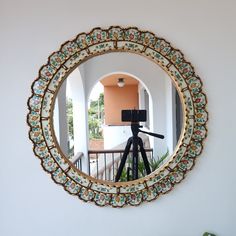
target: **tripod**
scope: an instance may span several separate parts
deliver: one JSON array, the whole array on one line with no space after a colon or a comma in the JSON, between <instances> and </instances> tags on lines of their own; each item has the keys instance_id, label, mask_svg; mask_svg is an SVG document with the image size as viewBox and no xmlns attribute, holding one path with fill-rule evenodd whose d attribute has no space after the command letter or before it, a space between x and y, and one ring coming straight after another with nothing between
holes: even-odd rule
<instances>
[{"instance_id":1,"label":"tripod","mask_svg":"<svg viewBox=\"0 0 236 236\"><path fill-rule=\"evenodd\" d=\"M159 138L163 139L164 137L163 135L152 133L141 130L139 129L143 127L138 123L140 122L132 122L131 125L131 129L133 136L128 139L121 161L120 165L118 169L117 174L115 178L115 182L118 182L120 178L126 162L127 160L128 155L130 151L131 145L133 145L132 148L132 180L138 179L138 158L138 149L139 147L144 164L145 169L147 174L150 174L151 172L150 166L147 157L146 153L144 148L142 139L138 136L139 131L140 132ZM128 181L129 179L129 173L130 169L129 167L128 174Z\"/></svg>"}]
</instances>

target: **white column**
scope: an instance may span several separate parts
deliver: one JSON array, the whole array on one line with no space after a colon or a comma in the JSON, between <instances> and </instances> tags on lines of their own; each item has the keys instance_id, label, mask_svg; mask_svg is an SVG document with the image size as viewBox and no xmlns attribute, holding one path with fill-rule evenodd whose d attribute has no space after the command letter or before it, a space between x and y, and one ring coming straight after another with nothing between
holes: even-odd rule
<instances>
[{"instance_id":1,"label":"white column","mask_svg":"<svg viewBox=\"0 0 236 236\"><path fill-rule=\"evenodd\" d=\"M82 171L86 173L87 173L88 169L88 147L87 126L87 107L86 103L84 87L82 78L79 70L78 68L73 71L69 77L69 81L70 91L71 92L70 96L72 100L73 106L73 117L74 139L74 153L83 152L84 156L82 159Z\"/></svg>"},{"instance_id":2,"label":"white column","mask_svg":"<svg viewBox=\"0 0 236 236\"><path fill-rule=\"evenodd\" d=\"M171 91L172 89L172 132L173 148L173 152L175 148L178 141L177 139L176 132L177 127L176 112L176 94L177 92L175 87L172 82Z\"/></svg>"},{"instance_id":3,"label":"white column","mask_svg":"<svg viewBox=\"0 0 236 236\"><path fill-rule=\"evenodd\" d=\"M167 144L170 154L172 154L176 145L176 111L175 92L175 88L172 83L172 82L169 78L167 79L166 80L166 90L167 94L166 99L166 109L167 107L166 114L167 112L166 120L167 138Z\"/></svg>"},{"instance_id":4,"label":"white column","mask_svg":"<svg viewBox=\"0 0 236 236\"><path fill-rule=\"evenodd\" d=\"M58 97L57 95L58 101L59 120L59 139L60 147L62 151L65 155L68 155L68 128L67 124L66 105L66 82L68 81L65 81L62 85L58 93Z\"/></svg>"},{"instance_id":5,"label":"white column","mask_svg":"<svg viewBox=\"0 0 236 236\"><path fill-rule=\"evenodd\" d=\"M60 144L60 133L59 118L59 109L58 102L58 98L56 98L54 107L53 116L53 122L55 135L59 144Z\"/></svg>"},{"instance_id":6,"label":"white column","mask_svg":"<svg viewBox=\"0 0 236 236\"><path fill-rule=\"evenodd\" d=\"M166 153L168 144L167 143L168 136L167 133L167 116L166 112L167 108L166 101L167 97L166 80L171 80L165 78L165 75L159 74L157 74L156 78L154 77L152 82L152 86L149 87L152 100L152 105L150 102L150 112L151 110L153 112L153 116L151 124L153 125L152 132L164 135L164 139L155 138L153 139L154 145L154 157L160 156Z\"/></svg>"}]
</instances>

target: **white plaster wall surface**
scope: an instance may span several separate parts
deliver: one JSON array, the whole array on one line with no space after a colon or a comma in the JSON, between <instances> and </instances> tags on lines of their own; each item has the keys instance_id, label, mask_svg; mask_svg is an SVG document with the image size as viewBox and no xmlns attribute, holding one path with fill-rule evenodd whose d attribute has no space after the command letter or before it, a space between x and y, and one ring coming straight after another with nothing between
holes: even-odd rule
<instances>
[{"instance_id":1,"label":"white plaster wall surface","mask_svg":"<svg viewBox=\"0 0 236 236\"><path fill-rule=\"evenodd\" d=\"M124 143L128 140L128 138L132 136L132 132L131 131L130 126L105 126L103 127L104 137L104 149L110 149L115 148L121 144Z\"/></svg>"},{"instance_id":2,"label":"white plaster wall surface","mask_svg":"<svg viewBox=\"0 0 236 236\"><path fill-rule=\"evenodd\" d=\"M207 230L221 236L232 236L236 235L235 221L236 217L235 152L235 105L236 97L234 91L236 87L235 76L236 32L235 23L236 17L235 12L236 2L232 0L207 1L203 0L195 1L184 0L176 1L165 0L133 1L122 0L118 1L103 0L86 2L79 0L61 1L55 0L49 1L43 0L39 1L25 0L16 1L0 0L0 9L1 51L0 57L1 75L1 98L0 102L1 114L0 119L1 131L0 138L1 150L0 181L1 190L0 199L0 236L22 235L26 236L69 235L93 235L114 236L123 235L198 236ZM186 179L171 192L155 201L138 207L127 207L123 209L100 208L92 204L86 204L71 196L53 182L40 166L38 159L34 157L31 143L28 139L28 128L25 121L27 110L26 102L30 94L30 86L40 66L45 63L48 55L59 48L60 44L82 31L87 31L96 26L106 27L110 25L135 25L143 29L150 30L172 42L175 47L181 49L185 54L186 58L192 62L197 72L202 79L208 96L210 118L208 138L203 153L197 162L195 167L188 175Z\"/></svg>"}]
</instances>

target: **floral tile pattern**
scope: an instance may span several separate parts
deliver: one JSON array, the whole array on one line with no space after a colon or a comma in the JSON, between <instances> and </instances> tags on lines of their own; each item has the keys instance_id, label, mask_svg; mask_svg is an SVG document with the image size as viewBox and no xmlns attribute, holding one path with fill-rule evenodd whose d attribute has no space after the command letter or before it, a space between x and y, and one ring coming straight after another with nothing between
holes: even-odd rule
<instances>
[{"instance_id":1,"label":"floral tile pattern","mask_svg":"<svg viewBox=\"0 0 236 236\"><path fill-rule=\"evenodd\" d=\"M120 41L122 42L118 42L117 45L117 49L123 50L126 51L141 52L142 52L142 51L144 47L144 46L141 45L133 42Z\"/></svg>"},{"instance_id":2,"label":"floral tile pattern","mask_svg":"<svg viewBox=\"0 0 236 236\"><path fill-rule=\"evenodd\" d=\"M208 119L208 115L207 111L203 108L204 109L196 109L195 112L195 120L196 124L197 124L201 125L205 127L204 124L206 124L206 123Z\"/></svg>"},{"instance_id":3,"label":"floral tile pattern","mask_svg":"<svg viewBox=\"0 0 236 236\"><path fill-rule=\"evenodd\" d=\"M113 207L123 207L126 203L126 196L123 194L113 194L111 198L110 203L112 206Z\"/></svg>"},{"instance_id":4,"label":"floral tile pattern","mask_svg":"<svg viewBox=\"0 0 236 236\"><path fill-rule=\"evenodd\" d=\"M42 96L44 95L44 91L45 91L49 82L44 80L45 79L40 78L42 79L39 79L36 81L34 83L32 87L32 88L34 92L34 94L36 94Z\"/></svg>"},{"instance_id":5,"label":"floral tile pattern","mask_svg":"<svg viewBox=\"0 0 236 236\"><path fill-rule=\"evenodd\" d=\"M65 170L69 168L69 165L61 155L58 151L57 148L53 148L49 150L51 151L50 152L53 157L53 158L59 165L63 170Z\"/></svg>"},{"instance_id":6,"label":"floral tile pattern","mask_svg":"<svg viewBox=\"0 0 236 236\"><path fill-rule=\"evenodd\" d=\"M63 53L61 52L57 52L53 54L49 57L50 64L56 68L58 68L56 69L60 68L61 64L64 63L65 59L66 61L66 55Z\"/></svg>"},{"instance_id":7,"label":"floral tile pattern","mask_svg":"<svg viewBox=\"0 0 236 236\"><path fill-rule=\"evenodd\" d=\"M179 70L173 65L169 67L169 71L174 78L174 79L178 86L182 88L184 90L187 86L187 84L181 73L180 74Z\"/></svg>"},{"instance_id":8,"label":"floral tile pattern","mask_svg":"<svg viewBox=\"0 0 236 236\"><path fill-rule=\"evenodd\" d=\"M203 142L207 135L207 131L206 124L208 120L208 114L206 110L207 98L203 91L201 79L195 74L193 66L189 62L185 60L183 53L179 50L174 48L171 44L164 39L157 36L153 33L148 31L142 31L135 27L123 28L119 26L112 26L107 29L96 28L88 33L81 33L73 39L63 44L58 51L53 53L49 56L47 64L40 68L38 77L32 84L32 94L28 101L29 112L27 116L27 121L30 128L29 133L29 137L33 143L35 155L40 159L43 169L51 174L53 180L57 183L63 186L68 193L78 196L81 200L93 202L99 206L104 206L109 205L113 207L122 207L126 205L136 206L142 203L151 201L168 192L173 189L174 185L181 182L185 177L186 173L194 167L195 159L201 154L203 147ZM185 122L180 143L169 162L143 179L122 183L109 183L97 180L87 176L74 168L71 164L67 157L64 156L57 144L52 127L53 100L62 83L67 76L75 67L91 57L114 51L119 51L135 53L150 59L164 70L170 76L177 88L182 99L185 118Z\"/></svg>"},{"instance_id":9,"label":"floral tile pattern","mask_svg":"<svg viewBox=\"0 0 236 236\"><path fill-rule=\"evenodd\" d=\"M139 41L140 35L140 31L136 28L130 28L124 31L124 41L129 41L127 42L131 41L135 42Z\"/></svg>"},{"instance_id":10,"label":"floral tile pattern","mask_svg":"<svg viewBox=\"0 0 236 236\"><path fill-rule=\"evenodd\" d=\"M41 142L41 143L35 145L34 148L35 155L38 156L38 157L43 159L44 157L48 157L50 155L47 147L45 142Z\"/></svg>"},{"instance_id":11,"label":"floral tile pattern","mask_svg":"<svg viewBox=\"0 0 236 236\"><path fill-rule=\"evenodd\" d=\"M39 111L35 111L33 110L28 114L27 119L28 121L32 128L33 127L38 127L40 120L40 113Z\"/></svg>"},{"instance_id":12,"label":"floral tile pattern","mask_svg":"<svg viewBox=\"0 0 236 236\"><path fill-rule=\"evenodd\" d=\"M114 195L117 191L116 187L109 186L109 187L105 185L97 183L93 183L91 187L92 190L103 193L114 193Z\"/></svg>"},{"instance_id":13,"label":"floral tile pattern","mask_svg":"<svg viewBox=\"0 0 236 236\"><path fill-rule=\"evenodd\" d=\"M140 36L140 40L139 42L144 45L154 48L154 46L156 42L157 39L156 38L154 34L149 32L141 32Z\"/></svg>"},{"instance_id":14,"label":"floral tile pattern","mask_svg":"<svg viewBox=\"0 0 236 236\"><path fill-rule=\"evenodd\" d=\"M48 147L49 145L49 147L54 145L54 143L51 132L51 126L49 124L49 120L43 120L42 122L42 126L44 138L46 141Z\"/></svg>"},{"instance_id":15,"label":"floral tile pattern","mask_svg":"<svg viewBox=\"0 0 236 236\"><path fill-rule=\"evenodd\" d=\"M149 48L148 47L145 51L145 56L149 57L150 59L155 60L153 61L162 66L168 67L166 66L169 64L169 60L160 53L157 51L153 49Z\"/></svg>"},{"instance_id":16,"label":"floral tile pattern","mask_svg":"<svg viewBox=\"0 0 236 236\"><path fill-rule=\"evenodd\" d=\"M51 106L54 95L53 93L46 91L42 104L42 117L48 117L50 116Z\"/></svg>"},{"instance_id":17,"label":"floral tile pattern","mask_svg":"<svg viewBox=\"0 0 236 236\"><path fill-rule=\"evenodd\" d=\"M32 110L35 111L39 111L41 107L42 103L41 105L42 101L42 97L38 95L32 95L32 96L28 101L28 107L29 105L31 112Z\"/></svg>"},{"instance_id":18,"label":"floral tile pattern","mask_svg":"<svg viewBox=\"0 0 236 236\"><path fill-rule=\"evenodd\" d=\"M65 75L66 75L66 71L65 68L61 67L56 73L52 79L48 87L49 90L55 92L57 88L58 88L60 83L62 82Z\"/></svg>"},{"instance_id":19,"label":"floral tile pattern","mask_svg":"<svg viewBox=\"0 0 236 236\"><path fill-rule=\"evenodd\" d=\"M105 52L108 50L110 50L114 49L114 43L112 42L102 42L104 43L99 43L95 45L90 46L88 49L90 52L90 53L95 54Z\"/></svg>"},{"instance_id":20,"label":"floral tile pattern","mask_svg":"<svg viewBox=\"0 0 236 236\"><path fill-rule=\"evenodd\" d=\"M108 36L107 40L110 41L108 40L116 41L120 41L124 40L124 31L121 27L117 26L118 27L110 27L108 30Z\"/></svg>"},{"instance_id":21,"label":"floral tile pattern","mask_svg":"<svg viewBox=\"0 0 236 236\"><path fill-rule=\"evenodd\" d=\"M73 67L82 61L89 56L88 55L88 54L86 50L82 50L82 51L76 53L67 60L64 65L68 68L72 68Z\"/></svg>"},{"instance_id":22,"label":"floral tile pattern","mask_svg":"<svg viewBox=\"0 0 236 236\"><path fill-rule=\"evenodd\" d=\"M49 172L55 171L58 167L59 166L55 163L54 159L48 156L49 157L44 158L42 164L45 170Z\"/></svg>"},{"instance_id":23,"label":"floral tile pattern","mask_svg":"<svg viewBox=\"0 0 236 236\"><path fill-rule=\"evenodd\" d=\"M93 29L90 34L92 39L93 44L95 44L106 41L107 37L107 33L108 35L107 31L103 30L100 28L95 28L97 29Z\"/></svg>"},{"instance_id":24,"label":"floral tile pattern","mask_svg":"<svg viewBox=\"0 0 236 236\"><path fill-rule=\"evenodd\" d=\"M82 186L87 187L89 186L90 182L88 179L79 173L75 170L71 168L67 173L69 177L71 177L74 181Z\"/></svg>"},{"instance_id":25,"label":"floral tile pattern","mask_svg":"<svg viewBox=\"0 0 236 236\"><path fill-rule=\"evenodd\" d=\"M187 80L187 82L189 86L190 91L194 94L198 94L201 90L202 84L200 78L199 78L195 76L190 78Z\"/></svg>"},{"instance_id":26,"label":"floral tile pattern","mask_svg":"<svg viewBox=\"0 0 236 236\"><path fill-rule=\"evenodd\" d=\"M44 65L46 66L42 66L39 72L39 76L40 76L46 80L46 81L50 81L50 80L54 75L55 71L56 73L56 68L55 68L51 65Z\"/></svg>"},{"instance_id":27,"label":"floral tile pattern","mask_svg":"<svg viewBox=\"0 0 236 236\"><path fill-rule=\"evenodd\" d=\"M171 50L171 51L167 56L168 60L169 58L171 62L177 67L179 67L179 66L182 62L184 59L184 57L182 53L178 50Z\"/></svg>"},{"instance_id":28,"label":"floral tile pattern","mask_svg":"<svg viewBox=\"0 0 236 236\"><path fill-rule=\"evenodd\" d=\"M109 204L111 200L111 194L106 194L98 192L96 192L94 199L95 204L99 206L102 206L109 205Z\"/></svg>"},{"instance_id":29,"label":"floral tile pattern","mask_svg":"<svg viewBox=\"0 0 236 236\"><path fill-rule=\"evenodd\" d=\"M68 58L74 54L78 51L80 50L80 49L77 43L72 41L70 41L66 42L61 48L61 52L66 56L64 57Z\"/></svg>"},{"instance_id":30,"label":"floral tile pattern","mask_svg":"<svg viewBox=\"0 0 236 236\"><path fill-rule=\"evenodd\" d=\"M78 194L81 188L80 185L76 184L74 181L70 180L68 180L65 184L64 186L66 190L70 192L72 194Z\"/></svg>"},{"instance_id":31,"label":"floral tile pattern","mask_svg":"<svg viewBox=\"0 0 236 236\"><path fill-rule=\"evenodd\" d=\"M83 186L80 190L79 195L78 193L79 198L87 202L88 201L92 201L94 197L95 194L96 193L91 190L84 187Z\"/></svg>"},{"instance_id":32,"label":"floral tile pattern","mask_svg":"<svg viewBox=\"0 0 236 236\"><path fill-rule=\"evenodd\" d=\"M155 187L154 186L150 186L149 188L142 191L143 199L143 201L147 201L149 202L156 199L158 197L158 193Z\"/></svg>"},{"instance_id":33,"label":"floral tile pattern","mask_svg":"<svg viewBox=\"0 0 236 236\"><path fill-rule=\"evenodd\" d=\"M65 173L59 168L53 172L52 173L52 178L54 179L56 183L63 184L67 181L67 177Z\"/></svg>"},{"instance_id":34,"label":"floral tile pattern","mask_svg":"<svg viewBox=\"0 0 236 236\"><path fill-rule=\"evenodd\" d=\"M154 47L154 49L161 53L161 54L165 56L166 55L170 53L171 49L171 48L170 44L163 39L159 39L159 37L156 41L156 43Z\"/></svg>"},{"instance_id":35,"label":"floral tile pattern","mask_svg":"<svg viewBox=\"0 0 236 236\"><path fill-rule=\"evenodd\" d=\"M129 194L126 195L127 201L127 203L134 206L139 205L142 201L142 196L143 198L142 193L143 192L137 192Z\"/></svg>"},{"instance_id":36,"label":"floral tile pattern","mask_svg":"<svg viewBox=\"0 0 236 236\"><path fill-rule=\"evenodd\" d=\"M40 143L44 141L43 134L42 136L42 131L40 127L32 127L32 128L29 134L31 140L35 143Z\"/></svg>"},{"instance_id":37,"label":"floral tile pattern","mask_svg":"<svg viewBox=\"0 0 236 236\"><path fill-rule=\"evenodd\" d=\"M86 42L86 33L82 33L78 35L75 41L81 50L82 49L83 49L87 47L88 46Z\"/></svg>"},{"instance_id":38,"label":"floral tile pattern","mask_svg":"<svg viewBox=\"0 0 236 236\"><path fill-rule=\"evenodd\" d=\"M139 191L144 189L145 188L144 184L140 183L141 184L137 184L129 186L121 187L120 189L120 193L130 193Z\"/></svg>"}]
</instances>

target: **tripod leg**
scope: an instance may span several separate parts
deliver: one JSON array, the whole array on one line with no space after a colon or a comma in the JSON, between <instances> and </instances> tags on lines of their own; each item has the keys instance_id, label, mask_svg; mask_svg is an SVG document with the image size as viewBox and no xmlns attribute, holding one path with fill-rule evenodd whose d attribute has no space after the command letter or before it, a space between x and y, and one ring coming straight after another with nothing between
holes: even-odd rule
<instances>
[{"instance_id":1,"label":"tripod leg","mask_svg":"<svg viewBox=\"0 0 236 236\"><path fill-rule=\"evenodd\" d=\"M138 176L138 158L139 160L138 155L138 137L136 136L137 137L133 137L133 156L132 160L133 158L132 165L132 176L133 180L140 178Z\"/></svg>"},{"instance_id":2,"label":"tripod leg","mask_svg":"<svg viewBox=\"0 0 236 236\"><path fill-rule=\"evenodd\" d=\"M118 169L115 179L115 182L118 182L120 178L124 167L127 159L127 157L130 151L130 149L132 142L132 138L129 138L125 148L124 153L122 157L121 162Z\"/></svg>"},{"instance_id":3,"label":"tripod leg","mask_svg":"<svg viewBox=\"0 0 236 236\"><path fill-rule=\"evenodd\" d=\"M132 169L129 167L127 169L127 181L130 181L130 173Z\"/></svg>"},{"instance_id":4,"label":"tripod leg","mask_svg":"<svg viewBox=\"0 0 236 236\"><path fill-rule=\"evenodd\" d=\"M143 142L141 138L139 136L138 141L138 143L140 147L140 151L144 162L144 164L146 171L147 174L150 174L151 172L150 166L148 161L146 153L143 146Z\"/></svg>"}]
</instances>

